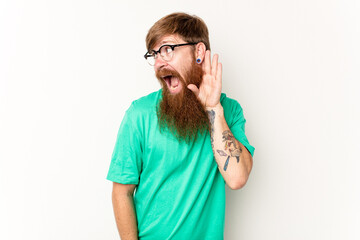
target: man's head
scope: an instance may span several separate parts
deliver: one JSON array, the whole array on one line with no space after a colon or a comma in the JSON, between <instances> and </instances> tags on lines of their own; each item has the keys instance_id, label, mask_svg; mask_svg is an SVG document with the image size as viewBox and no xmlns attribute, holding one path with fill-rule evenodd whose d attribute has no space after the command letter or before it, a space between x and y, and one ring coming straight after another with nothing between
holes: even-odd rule
<instances>
[{"instance_id":1,"label":"man's head","mask_svg":"<svg viewBox=\"0 0 360 240\"><path fill-rule=\"evenodd\" d=\"M208 119L205 110L192 91L187 88L187 84L194 84L199 87L202 80L202 62L205 55L205 51L210 49L208 30L205 24L200 18L183 13L174 13L164 17L155 23L148 32L146 39L146 44L148 51L144 58L152 59L155 73L163 89L163 98L159 105L158 112L158 116L161 129L167 128L177 136L179 140L184 140L188 142L195 139L198 131L202 132L208 129ZM201 62L196 62L198 58Z\"/></svg>"},{"instance_id":2,"label":"man's head","mask_svg":"<svg viewBox=\"0 0 360 240\"><path fill-rule=\"evenodd\" d=\"M177 35L181 37L185 42L200 42L204 43L207 50L210 50L210 46L208 30L206 25L203 20L196 16L192 16L188 14L184 13L173 13L166 16L157 21L150 29L146 37L146 46L149 51L153 49L156 43L160 42L161 38L167 35Z\"/></svg>"}]
</instances>

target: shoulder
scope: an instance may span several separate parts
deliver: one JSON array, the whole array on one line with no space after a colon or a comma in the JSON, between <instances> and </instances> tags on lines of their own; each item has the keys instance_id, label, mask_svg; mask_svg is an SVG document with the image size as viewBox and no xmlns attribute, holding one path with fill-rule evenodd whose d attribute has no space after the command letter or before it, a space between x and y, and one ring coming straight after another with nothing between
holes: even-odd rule
<instances>
[{"instance_id":1,"label":"shoulder","mask_svg":"<svg viewBox=\"0 0 360 240\"><path fill-rule=\"evenodd\" d=\"M224 108L224 112L231 112L229 113L241 112L242 110L242 108L239 102L236 100L232 98L228 97L227 96L225 93L222 93L220 98L220 102L223 108Z\"/></svg>"},{"instance_id":2,"label":"shoulder","mask_svg":"<svg viewBox=\"0 0 360 240\"><path fill-rule=\"evenodd\" d=\"M243 114L243 110L241 106L237 100L227 97L226 94L222 93L220 100L222 106L224 110L224 116L226 120L226 121L230 128L237 122L240 120L240 122L246 121L245 120Z\"/></svg>"},{"instance_id":3,"label":"shoulder","mask_svg":"<svg viewBox=\"0 0 360 240\"><path fill-rule=\"evenodd\" d=\"M130 106L127 112L142 114L156 110L156 105L157 107L158 102L162 95L162 91L160 88L160 90L153 92L147 95L133 101Z\"/></svg>"},{"instance_id":4,"label":"shoulder","mask_svg":"<svg viewBox=\"0 0 360 240\"><path fill-rule=\"evenodd\" d=\"M128 128L141 132L141 128L145 126L148 121L153 121L156 116L156 109L157 103L162 95L161 89L158 91L154 92L133 101L130 106L126 111L122 121L122 124Z\"/></svg>"}]
</instances>

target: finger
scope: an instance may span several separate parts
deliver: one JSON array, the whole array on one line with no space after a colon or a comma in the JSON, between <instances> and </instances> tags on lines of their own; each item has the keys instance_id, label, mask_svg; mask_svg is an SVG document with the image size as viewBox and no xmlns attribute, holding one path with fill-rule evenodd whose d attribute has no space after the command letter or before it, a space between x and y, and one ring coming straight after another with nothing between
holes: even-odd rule
<instances>
[{"instance_id":1,"label":"finger","mask_svg":"<svg viewBox=\"0 0 360 240\"><path fill-rule=\"evenodd\" d=\"M210 66L211 62L210 55L210 50L206 50L204 61L204 72L210 74L211 72L211 64Z\"/></svg>"},{"instance_id":2,"label":"finger","mask_svg":"<svg viewBox=\"0 0 360 240\"><path fill-rule=\"evenodd\" d=\"M219 62L217 66L216 81L217 79L220 83L221 85L222 81L221 78L222 80L222 64L220 63Z\"/></svg>"},{"instance_id":3,"label":"finger","mask_svg":"<svg viewBox=\"0 0 360 240\"><path fill-rule=\"evenodd\" d=\"M190 85L187 85L187 88L191 90L195 95L197 98L199 94L199 89L195 86L197 85L192 84L188 84Z\"/></svg>"},{"instance_id":4,"label":"finger","mask_svg":"<svg viewBox=\"0 0 360 240\"><path fill-rule=\"evenodd\" d=\"M211 74L212 76L216 76L218 61L218 54L216 54L213 56L211 70Z\"/></svg>"}]
</instances>

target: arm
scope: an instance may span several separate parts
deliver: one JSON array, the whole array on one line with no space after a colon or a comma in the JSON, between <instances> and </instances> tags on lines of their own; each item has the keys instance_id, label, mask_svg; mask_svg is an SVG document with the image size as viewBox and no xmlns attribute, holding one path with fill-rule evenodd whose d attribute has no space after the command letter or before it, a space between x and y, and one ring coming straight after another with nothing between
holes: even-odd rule
<instances>
[{"instance_id":1,"label":"arm","mask_svg":"<svg viewBox=\"0 0 360 240\"><path fill-rule=\"evenodd\" d=\"M219 170L228 186L232 189L239 189L243 187L246 183L252 168L253 163L251 154L248 151L233 135L228 126L224 117L223 109L220 103L214 107L207 108L207 110L209 117L211 128L210 132L211 136L211 142L215 158L218 165Z\"/></svg>"},{"instance_id":2,"label":"arm","mask_svg":"<svg viewBox=\"0 0 360 240\"><path fill-rule=\"evenodd\" d=\"M197 57L203 60L202 64L203 74L202 82L199 88L193 84L189 84L187 87L192 90L199 100L203 105L208 113L211 127L211 142L215 158L218 164L219 170L228 186L232 189L238 189L244 186L249 176L252 166L252 159L251 155L248 151L239 141L235 139L226 122L220 100L222 84L222 64L218 62L218 56L216 53L211 61L210 51L205 49L205 47L202 43L198 43L196 51Z\"/></svg>"},{"instance_id":3,"label":"arm","mask_svg":"<svg viewBox=\"0 0 360 240\"><path fill-rule=\"evenodd\" d=\"M134 190L136 185L130 184L121 184L114 182L113 183L112 202L117 226L120 236L122 240L138 240L138 234L137 223L134 206L133 200L133 196Z\"/></svg>"}]
</instances>

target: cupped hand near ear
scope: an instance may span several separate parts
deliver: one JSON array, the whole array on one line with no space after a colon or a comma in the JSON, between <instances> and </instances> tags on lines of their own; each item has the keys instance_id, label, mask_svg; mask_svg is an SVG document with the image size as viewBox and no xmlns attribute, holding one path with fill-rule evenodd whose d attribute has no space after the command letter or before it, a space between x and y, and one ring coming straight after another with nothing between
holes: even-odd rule
<instances>
[{"instance_id":1,"label":"cupped hand near ear","mask_svg":"<svg viewBox=\"0 0 360 240\"><path fill-rule=\"evenodd\" d=\"M215 54L211 63L211 55L210 50L206 50L204 61L202 62L203 76L202 83L198 89L195 84L190 84L187 86L198 98L205 108L213 108L217 106L220 102L221 91L222 87L222 64L218 62L218 54Z\"/></svg>"}]
</instances>

